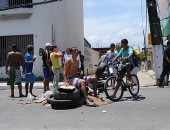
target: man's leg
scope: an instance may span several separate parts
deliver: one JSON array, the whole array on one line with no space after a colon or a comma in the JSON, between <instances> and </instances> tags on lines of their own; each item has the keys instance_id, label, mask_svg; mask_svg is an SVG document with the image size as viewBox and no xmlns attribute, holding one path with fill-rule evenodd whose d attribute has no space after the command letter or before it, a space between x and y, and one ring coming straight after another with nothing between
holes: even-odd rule
<instances>
[{"instance_id":1,"label":"man's leg","mask_svg":"<svg viewBox=\"0 0 170 130\"><path fill-rule=\"evenodd\" d=\"M163 70L160 76L159 82L158 85L161 86L163 82L164 78L167 74L168 72L168 68L165 66L163 66Z\"/></svg>"},{"instance_id":2,"label":"man's leg","mask_svg":"<svg viewBox=\"0 0 170 130\"><path fill-rule=\"evenodd\" d=\"M26 97L28 94L28 87L29 83L25 83L25 85Z\"/></svg>"},{"instance_id":3,"label":"man's leg","mask_svg":"<svg viewBox=\"0 0 170 130\"><path fill-rule=\"evenodd\" d=\"M97 78L95 77L90 77L89 82L93 84L93 86L94 96L97 97Z\"/></svg>"},{"instance_id":4,"label":"man's leg","mask_svg":"<svg viewBox=\"0 0 170 130\"><path fill-rule=\"evenodd\" d=\"M44 91L45 93L48 89L49 91L49 86L50 78L45 78L44 81Z\"/></svg>"},{"instance_id":5,"label":"man's leg","mask_svg":"<svg viewBox=\"0 0 170 130\"><path fill-rule=\"evenodd\" d=\"M20 82L18 85L19 93L19 97L24 97L24 95L22 93L22 84Z\"/></svg>"},{"instance_id":6,"label":"man's leg","mask_svg":"<svg viewBox=\"0 0 170 130\"><path fill-rule=\"evenodd\" d=\"M130 80L131 68L131 64L130 63L126 63L126 68L127 76L128 80Z\"/></svg>"},{"instance_id":7,"label":"man's leg","mask_svg":"<svg viewBox=\"0 0 170 130\"><path fill-rule=\"evenodd\" d=\"M14 97L14 85L12 85L10 86L11 90L11 97Z\"/></svg>"}]
</instances>

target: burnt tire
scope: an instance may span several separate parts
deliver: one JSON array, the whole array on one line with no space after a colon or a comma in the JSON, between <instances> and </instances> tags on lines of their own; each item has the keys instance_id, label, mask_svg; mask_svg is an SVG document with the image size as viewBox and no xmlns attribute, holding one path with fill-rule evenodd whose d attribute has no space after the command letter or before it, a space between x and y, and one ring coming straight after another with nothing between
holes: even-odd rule
<instances>
[{"instance_id":1,"label":"burnt tire","mask_svg":"<svg viewBox=\"0 0 170 130\"><path fill-rule=\"evenodd\" d=\"M53 92L54 99L57 100L67 100L78 101L80 98L80 93L77 88L75 90L71 91L59 91L56 87Z\"/></svg>"},{"instance_id":2,"label":"burnt tire","mask_svg":"<svg viewBox=\"0 0 170 130\"><path fill-rule=\"evenodd\" d=\"M71 100L56 100L53 98L48 98L47 101L47 103L51 104L51 108L54 109L70 109L78 107L78 102Z\"/></svg>"}]
</instances>

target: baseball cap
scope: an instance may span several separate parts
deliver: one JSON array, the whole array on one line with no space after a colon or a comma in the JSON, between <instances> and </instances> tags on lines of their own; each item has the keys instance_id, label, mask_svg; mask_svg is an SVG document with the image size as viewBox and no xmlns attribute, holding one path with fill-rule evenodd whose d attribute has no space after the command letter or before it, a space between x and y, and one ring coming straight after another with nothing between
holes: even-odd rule
<instances>
[{"instance_id":1,"label":"baseball cap","mask_svg":"<svg viewBox=\"0 0 170 130\"><path fill-rule=\"evenodd\" d=\"M48 46L52 46L52 44L50 43L46 43L45 46L48 47Z\"/></svg>"}]
</instances>

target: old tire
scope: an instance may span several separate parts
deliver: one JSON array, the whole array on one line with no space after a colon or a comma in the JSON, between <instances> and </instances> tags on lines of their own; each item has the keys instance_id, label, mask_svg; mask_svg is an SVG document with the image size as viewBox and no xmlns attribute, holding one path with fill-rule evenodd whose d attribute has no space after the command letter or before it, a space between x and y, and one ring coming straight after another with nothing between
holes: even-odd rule
<instances>
[{"instance_id":1,"label":"old tire","mask_svg":"<svg viewBox=\"0 0 170 130\"><path fill-rule=\"evenodd\" d=\"M78 102L71 100L56 100L53 98L48 98L47 101L47 103L51 104L52 109L71 109L77 107L78 107Z\"/></svg>"},{"instance_id":2,"label":"old tire","mask_svg":"<svg viewBox=\"0 0 170 130\"><path fill-rule=\"evenodd\" d=\"M59 91L56 87L53 92L54 99L57 100L69 100L76 101L80 99L80 93L77 88L73 91L69 91L63 92Z\"/></svg>"}]
</instances>

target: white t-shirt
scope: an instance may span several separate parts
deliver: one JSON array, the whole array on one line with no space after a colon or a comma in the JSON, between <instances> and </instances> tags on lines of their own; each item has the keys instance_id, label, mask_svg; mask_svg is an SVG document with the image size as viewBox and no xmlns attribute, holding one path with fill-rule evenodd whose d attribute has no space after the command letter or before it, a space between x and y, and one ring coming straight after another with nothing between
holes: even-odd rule
<instances>
[{"instance_id":1,"label":"white t-shirt","mask_svg":"<svg viewBox=\"0 0 170 130\"><path fill-rule=\"evenodd\" d=\"M112 62L114 58L118 55L118 52L116 51L111 52L110 49L108 52L107 50L106 57L107 63L110 62Z\"/></svg>"}]
</instances>

